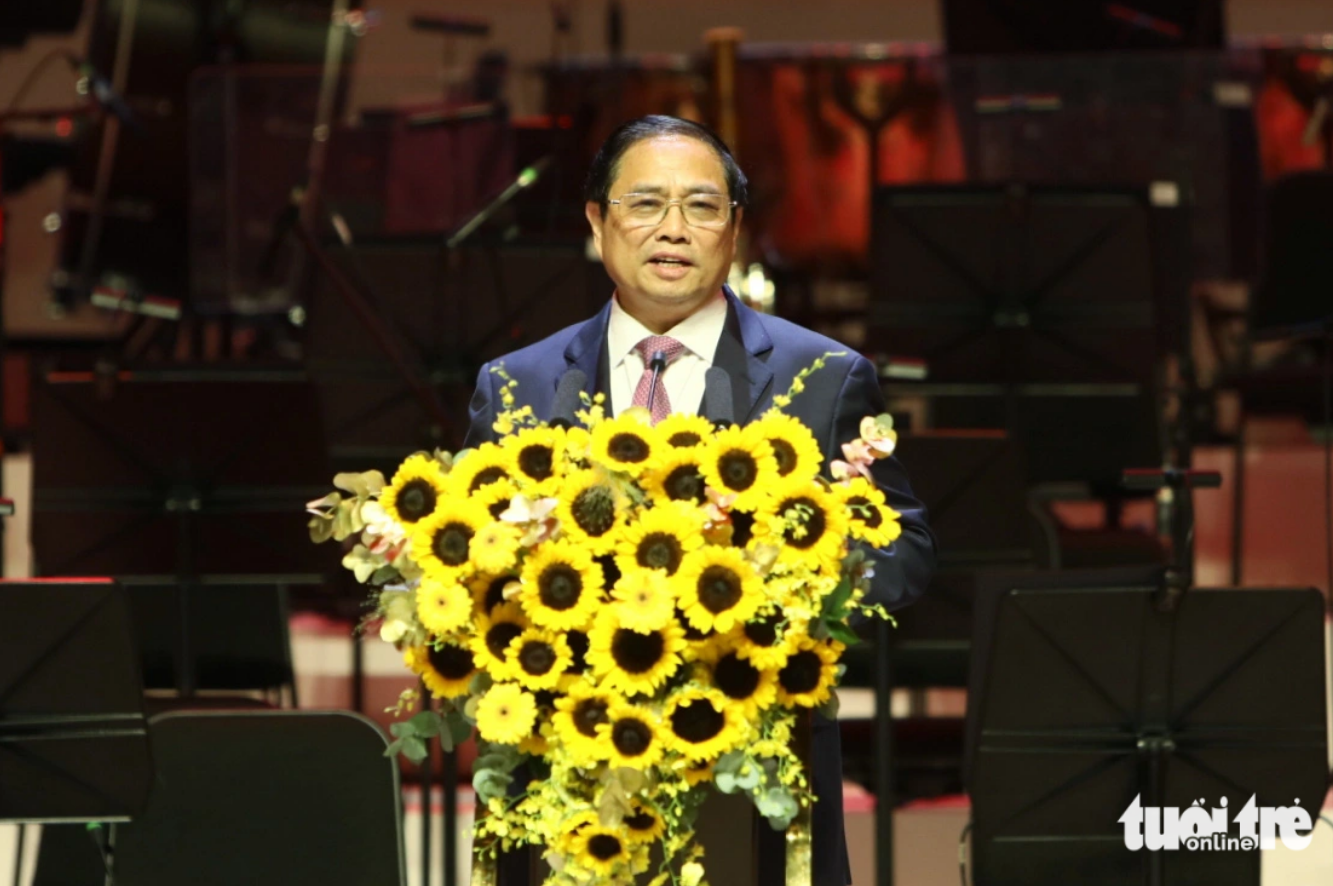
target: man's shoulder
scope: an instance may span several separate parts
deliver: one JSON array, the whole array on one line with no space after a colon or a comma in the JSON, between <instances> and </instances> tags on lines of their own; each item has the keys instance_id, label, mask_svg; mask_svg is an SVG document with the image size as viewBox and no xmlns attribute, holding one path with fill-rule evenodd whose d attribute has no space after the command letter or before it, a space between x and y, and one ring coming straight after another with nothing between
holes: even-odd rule
<instances>
[{"instance_id":1,"label":"man's shoulder","mask_svg":"<svg viewBox=\"0 0 1333 886\"><path fill-rule=\"evenodd\" d=\"M562 329L534 343L491 360L487 365L492 366L503 365L507 373L516 377L520 373L549 372L553 364L563 367L565 351L573 340L589 321L585 320Z\"/></svg>"},{"instance_id":2,"label":"man's shoulder","mask_svg":"<svg viewBox=\"0 0 1333 886\"><path fill-rule=\"evenodd\" d=\"M787 364L795 364L798 371L826 354L839 354L843 356L829 358L829 364L852 363L862 358L857 350L832 338L776 316L764 314L760 316L760 320L773 343L774 355Z\"/></svg>"}]
</instances>

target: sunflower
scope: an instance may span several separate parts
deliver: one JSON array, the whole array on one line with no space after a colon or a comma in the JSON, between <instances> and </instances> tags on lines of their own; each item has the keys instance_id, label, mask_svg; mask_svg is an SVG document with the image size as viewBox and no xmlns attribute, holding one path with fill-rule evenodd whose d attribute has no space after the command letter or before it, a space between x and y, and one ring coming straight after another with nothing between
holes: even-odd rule
<instances>
[{"instance_id":1,"label":"sunflower","mask_svg":"<svg viewBox=\"0 0 1333 886\"><path fill-rule=\"evenodd\" d=\"M777 669L783 666L805 630L805 621L794 619L779 608L735 627L729 639L734 642L737 654L757 668L766 669Z\"/></svg>"},{"instance_id":2,"label":"sunflower","mask_svg":"<svg viewBox=\"0 0 1333 886\"><path fill-rule=\"evenodd\" d=\"M516 470L512 463L512 453L500 445L487 441L456 462L449 476L450 490L453 495L462 498L471 497L488 485L503 480L514 481Z\"/></svg>"},{"instance_id":3,"label":"sunflower","mask_svg":"<svg viewBox=\"0 0 1333 886\"><path fill-rule=\"evenodd\" d=\"M504 572L500 574L477 574L468 581L468 586L472 592L474 604L479 613L488 613L496 607L506 602L505 591L512 583L517 591L519 584L518 576L510 572Z\"/></svg>"},{"instance_id":4,"label":"sunflower","mask_svg":"<svg viewBox=\"0 0 1333 886\"><path fill-rule=\"evenodd\" d=\"M503 440L501 446L506 452L513 469L513 479L529 497L536 497L551 489L558 480L559 471L562 466L565 443L565 432L559 428L549 427L524 428Z\"/></svg>"},{"instance_id":5,"label":"sunflower","mask_svg":"<svg viewBox=\"0 0 1333 886\"><path fill-rule=\"evenodd\" d=\"M414 559L427 575L442 580L456 580L476 567L471 561L471 542L475 534L491 521L485 509L466 499L452 498L440 503L435 512L417 523L412 536L412 553Z\"/></svg>"},{"instance_id":6,"label":"sunflower","mask_svg":"<svg viewBox=\"0 0 1333 886\"><path fill-rule=\"evenodd\" d=\"M746 621L753 616L764 599L763 585L741 552L734 548L707 546L690 553L672 581L682 608L690 624L699 631L727 632L737 623Z\"/></svg>"},{"instance_id":7,"label":"sunflower","mask_svg":"<svg viewBox=\"0 0 1333 886\"><path fill-rule=\"evenodd\" d=\"M536 625L555 629L573 629L585 626L596 611L604 585L602 571L587 551L571 541L555 541L542 544L524 563L522 575L523 588L520 596L525 610Z\"/></svg>"},{"instance_id":8,"label":"sunflower","mask_svg":"<svg viewBox=\"0 0 1333 886\"><path fill-rule=\"evenodd\" d=\"M702 506L706 501L706 483L701 466L705 452L700 448L683 449L671 448L662 454L652 470L645 474L641 481L646 492L657 502L668 500Z\"/></svg>"},{"instance_id":9,"label":"sunflower","mask_svg":"<svg viewBox=\"0 0 1333 886\"><path fill-rule=\"evenodd\" d=\"M772 491L773 508L757 523L756 533L780 546L779 562L804 565L815 571L822 569L830 573L837 573L841 566L848 526L846 511L834 497L815 482L791 478L778 484Z\"/></svg>"},{"instance_id":10,"label":"sunflower","mask_svg":"<svg viewBox=\"0 0 1333 886\"><path fill-rule=\"evenodd\" d=\"M620 623L628 629L638 631L652 631L660 629L673 619L675 611L675 597L670 584L665 575L657 569L634 569L619 580L612 591L612 596L619 604L616 608Z\"/></svg>"},{"instance_id":11,"label":"sunflower","mask_svg":"<svg viewBox=\"0 0 1333 886\"><path fill-rule=\"evenodd\" d=\"M616 609L604 609L598 616L589 637L588 663L603 685L630 695L651 694L679 668L685 641L683 631L673 621L656 630L643 632L625 628Z\"/></svg>"},{"instance_id":12,"label":"sunflower","mask_svg":"<svg viewBox=\"0 0 1333 886\"><path fill-rule=\"evenodd\" d=\"M715 761L710 760L706 761L693 761L683 770L682 774L688 785L692 787L704 782L711 782L713 778Z\"/></svg>"},{"instance_id":13,"label":"sunflower","mask_svg":"<svg viewBox=\"0 0 1333 886\"><path fill-rule=\"evenodd\" d=\"M636 415L628 413L615 418L600 422L592 429L591 450L592 459L610 470L624 472L636 477L652 467L659 450L663 445L660 436L655 433L651 425L643 423Z\"/></svg>"},{"instance_id":14,"label":"sunflower","mask_svg":"<svg viewBox=\"0 0 1333 886\"><path fill-rule=\"evenodd\" d=\"M624 575L638 568L662 570L667 576L675 575L687 553L702 546L703 514L697 509L689 506L669 502L642 512L638 520L628 525L622 533L617 549L617 564Z\"/></svg>"},{"instance_id":15,"label":"sunflower","mask_svg":"<svg viewBox=\"0 0 1333 886\"><path fill-rule=\"evenodd\" d=\"M427 688L435 698L453 698L465 695L469 692L471 680L477 669L471 651L463 646L441 642L408 648L404 655L405 664L415 673L421 677Z\"/></svg>"},{"instance_id":16,"label":"sunflower","mask_svg":"<svg viewBox=\"0 0 1333 886\"><path fill-rule=\"evenodd\" d=\"M651 842L660 838L664 835L666 829L664 819L656 809L640 799L636 798L630 801L631 812L623 818L623 823L629 838L632 842L641 843Z\"/></svg>"},{"instance_id":17,"label":"sunflower","mask_svg":"<svg viewBox=\"0 0 1333 886\"><path fill-rule=\"evenodd\" d=\"M487 614L479 612L476 617L475 630L471 637L470 644L478 667L484 670L497 680L510 678L511 660L509 656L509 645L529 627L529 623L517 602L508 602L496 606Z\"/></svg>"},{"instance_id":18,"label":"sunflower","mask_svg":"<svg viewBox=\"0 0 1333 886\"><path fill-rule=\"evenodd\" d=\"M578 829L570 838L569 845L570 863L607 880L620 879L617 875L629 867L634 849L634 844L623 829L604 827L594 821Z\"/></svg>"},{"instance_id":19,"label":"sunflower","mask_svg":"<svg viewBox=\"0 0 1333 886\"><path fill-rule=\"evenodd\" d=\"M469 544L470 558L476 568L485 572L498 573L513 567L520 544L521 532L515 525L494 521L485 525L475 533Z\"/></svg>"},{"instance_id":20,"label":"sunflower","mask_svg":"<svg viewBox=\"0 0 1333 886\"><path fill-rule=\"evenodd\" d=\"M740 706L730 703L729 699L716 689L687 688L673 695L664 712L666 739L672 749L691 760L713 759L734 747L746 738L746 728L741 716Z\"/></svg>"},{"instance_id":21,"label":"sunflower","mask_svg":"<svg viewBox=\"0 0 1333 886\"><path fill-rule=\"evenodd\" d=\"M837 662L844 648L844 644L833 640L822 642L809 637L803 637L797 643L786 664L778 674L777 696L780 703L788 707L816 707L828 699L836 677Z\"/></svg>"},{"instance_id":22,"label":"sunflower","mask_svg":"<svg viewBox=\"0 0 1333 886\"><path fill-rule=\"evenodd\" d=\"M596 555L607 553L614 548L618 539L617 529L620 524L620 497L612 483L598 471L589 469L577 472L566 477L560 491L556 515L565 538Z\"/></svg>"},{"instance_id":23,"label":"sunflower","mask_svg":"<svg viewBox=\"0 0 1333 886\"><path fill-rule=\"evenodd\" d=\"M506 659L509 663L509 674L523 687L531 690L554 689L559 683L572 661L572 653L564 637L554 631L529 628L509 642L506 652Z\"/></svg>"},{"instance_id":24,"label":"sunflower","mask_svg":"<svg viewBox=\"0 0 1333 886\"><path fill-rule=\"evenodd\" d=\"M712 668L712 683L734 706L738 706L744 719L748 721L756 720L762 711L773 704L777 689L776 672L757 668L739 655L734 648L722 650Z\"/></svg>"},{"instance_id":25,"label":"sunflower","mask_svg":"<svg viewBox=\"0 0 1333 886\"><path fill-rule=\"evenodd\" d=\"M701 445L713 436L714 428L711 422L704 416L681 413L671 413L655 426L661 438L669 446L676 449L690 449Z\"/></svg>"},{"instance_id":26,"label":"sunflower","mask_svg":"<svg viewBox=\"0 0 1333 886\"><path fill-rule=\"evenodd\" d=\"M416 593L416 607L418 618L426 629L437 636L450 633L466 625L472 613L471 597L458 583L437 581L428 576L422 582Z\"/></svg>"},{"instance_id":27,"label":"sunflower","mask_svg":"<svg viewBox=\"0 0 1333 886\"><path fill-rule=\"evenodd\" d=\"M723 494L736 495L735 506L748 510L762 500L765 489L778 478L777 462L771 447L754 425L744 427L734 426L717 433L704 448L701 469L709 487Z\"/></svg>"},{"instance_id":28,"label":"sunflower","mask_svg":"<svg viewBox=\"0 0 1333 886\"><path fill-rule=\"evenodd\" d=\"M589 457L591 446L591 434L586 428L575 425L565 429L565 445L563 449L564 462L567 466L566 473L585 467Z\"/></svg>"},{"instance_id":29,"label":"sunflower","mask_svg":"<svg viewBox=\"0 0 1333 886\"><path fill-rule=\"evenodd\" d=\"M580 679L571 685L568 694L556 700L552 723L556 733L575 766L590 766L605 759L604 743L599 741L598 726L609 722L609 711L613 705L624 702L619 696Z\"/></svg>"},{"instance_id":30,"label":"sunflower","mask_svg":"<svg viewBox=\"0 0 1333 886\"><path fill-rule=\"evenodd\" d=\"M500 744L515 745L531 735L537 715L537 707L535 697L514 683L498 683L491 686L477 704L476 723L481 739Z\"/></svg>"},{"instance_id":31,"label":"sunflower","mask_svg":"<svg viewBox=\"0 0 1333 886\"><path fill-rule=\"evenodd\" d=\"M513 498L519 492L516 486L509 478L504 478L488 483L470 496L473 502L486 509L492 519L499 520L500 516L509 508Z\"/></svg>"},{"instance_id":32,"label":"sunflower","mask_svg":"<svg viewBox=\"0 0 1333 886\"><path fill-rule=\"evenodd\" d=\"M769 411L751 426L770 444L775 456L778 474L784 478L812 480L818 475L823 459L819 444L806 426L795 418L776 411Z\"/></svg>"},{"instance_id":33,"label":"sunflower","mask_svg":"<svg viewBox=\"0 0 1333 886\"><path fill-rule=\"evenodd\" d=\"M379 499L380 504L391 518L408 529L435 511L437 507L446 497L447 481L443 469L435 459L423 454L415 454L406 459L395 473L390 484L382 490Z\"/></svg>"},{"instance_id":34,"label":"sunflower","mask_svg":"<svg viewBox=\"0 0 1333 886\"><path fill-rule=\"evenodd\" d=\"M834 485L833 494L846 507L850 534L877 548L882 548L896 540L901 533L898 512L888 507L882 490L863 477L856 477L847 483Z\"/></svg>"},{"instance_id":35,"label":"sunflower","mask_svg":"<svg viewBox=\"0 0 1333 886\"><path fill-rule=\"evenodd\" d=\"M612 769L623 766L643 769L656 765L665 749L665 742L658 729L655 717L646 709L626 703L617 703L607 711L607 721L597 727L603 753Z\"/></svg>"}]
</instances>

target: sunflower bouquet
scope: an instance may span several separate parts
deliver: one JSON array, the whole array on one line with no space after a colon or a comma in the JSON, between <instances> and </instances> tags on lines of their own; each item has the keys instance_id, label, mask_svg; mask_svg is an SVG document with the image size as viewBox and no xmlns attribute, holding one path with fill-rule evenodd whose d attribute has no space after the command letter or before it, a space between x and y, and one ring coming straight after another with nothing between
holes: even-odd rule
<instances>
[{"instance_id":1,"label":"sunflower bouquet","mask_svg":"<svg viewBox=\"0 0 1333 886\"><path fill-rule=\"evenodd\" d=\"M823 479L820 447L804 424L782 412L823 359L809 367L760 419L744 427L716 428L703 417L672 414L655 426L642 408L607 417L601 397L585 398L577 426L549 426L514 404L515 382L502 373L500 439L460 453L413 454L387 483L378 472L338 475L337 491L310 505L312 538L348 541L344 564L374 589L375 619L435 700L393 726L392 750L420 760L433 737L450 746L476 730L480 744L472 781L479 801L473 855L483 860L525 844L544 847L549 886L629 881L650 868L650 850L658 844L654 882L697 886L705 877L692 823L708 791L745 794L775 829L784 829L814 801L803 763L791 746L799 719L834 704L839 656L857 638L847 622L853 614L888 616L880 607L862 603L871 571L857 541L881 548L900 534L898 518L870 478L869 463L892 452L895 437L888 416L868 418ZM399 707L410 710L419 700L408 692Z\"/></svg>"}]
</instances>

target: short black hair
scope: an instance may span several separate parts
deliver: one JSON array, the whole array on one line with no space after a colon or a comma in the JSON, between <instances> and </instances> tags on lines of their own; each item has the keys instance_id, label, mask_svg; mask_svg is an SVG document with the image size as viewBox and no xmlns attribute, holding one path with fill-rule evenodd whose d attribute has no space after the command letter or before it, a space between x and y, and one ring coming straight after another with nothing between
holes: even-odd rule
<instances>
[{"instance_id":1,"label":"short black hair","mask_svg":"<svg viewBox=\"0 0 1333 886\"><path fill-rule=\"evenodd\" d=\"M619 161L625 152L636 143L651 138L676 136L692 138L704 143L714 150L722 164L730 198L741 208L748 206L748 180L726 144L712 131L701 124L675 117L660 115L650 115L628 121L617 128L601 146L591 165L584 189L585 201L598 203L604 213L607 209L611 185L617 173Z\"/></svg>"}]
</instances>

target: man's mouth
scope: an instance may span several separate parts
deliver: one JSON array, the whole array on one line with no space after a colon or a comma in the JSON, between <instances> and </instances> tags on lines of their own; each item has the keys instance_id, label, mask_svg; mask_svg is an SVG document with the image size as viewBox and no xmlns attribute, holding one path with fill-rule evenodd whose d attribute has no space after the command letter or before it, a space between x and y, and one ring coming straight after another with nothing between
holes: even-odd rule
<instances>
[{"instance_id":1,"label":"man's mouth","mask_svg":"<svg viewBox=\"0 0 1333 886\"><path fill-rule=\"evenodd\" d=\"M655 256L650 259L650 263L669 267L674 266L688 266L692 263L685 259L679 257L667 256Z\"/></svg>"}]
</instances>

